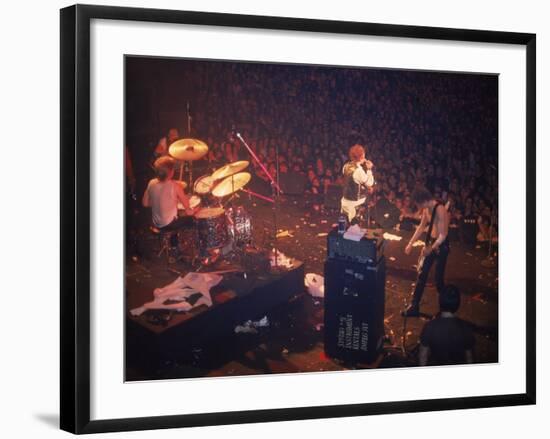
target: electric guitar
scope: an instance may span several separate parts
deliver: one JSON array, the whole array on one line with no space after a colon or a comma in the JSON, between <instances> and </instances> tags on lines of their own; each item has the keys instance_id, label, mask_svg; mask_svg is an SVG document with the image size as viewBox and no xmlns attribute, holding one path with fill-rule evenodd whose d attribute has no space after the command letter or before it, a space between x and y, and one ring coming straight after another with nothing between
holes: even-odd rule
<instances>
[{"instance_id":1,"label":"electric guitar","mask_svg":"<svg viewBox=\"0 0 550 439\"><path fill-rule=\"evenodd\" d=\"M422 249L420 253L419 258L417 264L417 271L419 274L422 270L425 259L427 255L426 254L426 248L431 246L432 245L428 244L429 239L429 235L428 235L425 241L425 245ZM438 250L433 250L431 251L437 254L439 250L437 249Z\"/></svg>"},{"instance_id":2,"label":"electric guitar","mask_svg":"<svg viewBox=\"0 0 550 439\"><path fill-rule=\"evenodd\" d=\"M431 234L433 227L434 222L437 208L441 203L437 203L433 209L431 218L424 242L425 244L420 253L419 258L417 264L417 271L419 274L422 270L423 266L426 256L426 248L430 247ZM437 253L437 250L431 250L434 251Z\"/></svg>"}]
</instances>

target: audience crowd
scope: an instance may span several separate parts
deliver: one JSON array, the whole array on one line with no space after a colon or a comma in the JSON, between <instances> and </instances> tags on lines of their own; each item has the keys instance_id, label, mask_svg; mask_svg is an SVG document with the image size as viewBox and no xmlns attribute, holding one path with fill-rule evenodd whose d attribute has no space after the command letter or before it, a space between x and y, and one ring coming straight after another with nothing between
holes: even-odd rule
<instances>
[{"instance_id":1,"label":"audience crowd","mask_svg":"<svg viewBox=\"0 0 550 439\"><path fill-rule=\"evenodd\" d=\"M237 160L250 159L255 179L267 181L267 177L234 134L239 132L273 175L278 168L280 174L299 174L305 176L307 193L323 195L333 186L342 184L342 168L350 146L357 143L365 145L368 159L374 163L375 189L370 202L375 204L384 198L399 209L402 218L415 218L418 213L409 196L416 185L425 185L438 198L450 203L453 223L457 224L466 219L479 225L478 240L488 240L491 221L496 225L498 177L498 100L497 76L488 75L443 73L391 70L244 63L192 62L189 67L187 80L193 83L192 111L194 136L206 141L211 148L207 159L213 167ZM161 154L169 141L163 139L156 148Z\"/></svg>"}]
</instances>

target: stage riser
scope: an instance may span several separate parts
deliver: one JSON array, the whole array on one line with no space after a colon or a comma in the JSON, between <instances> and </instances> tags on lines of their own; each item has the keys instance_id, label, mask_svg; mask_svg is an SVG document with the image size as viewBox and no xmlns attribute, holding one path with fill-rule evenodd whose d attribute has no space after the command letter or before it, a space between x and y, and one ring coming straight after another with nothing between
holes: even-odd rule
<instances>
[{"instance_id":1,"label":"stage riser","mask_svg":"<svg viewBox=\"0 0 550 439\"><path fill-rule=\"evenodd\" d=\"M211 348L225 338L234 334L234 327L248 320L254 320L259 319L278 306L285 303L294 296L304 291L304 264L299 262L294 268L279 275L268 274L255 277L257 286L250 291L240 295L236 290L237 296L223 303L219 303L185 321L172 326L168 326L164 331L152 331L142 324L140 319L134 318L127 318L127 355L129 359L146 358L161 361L169 359L173 360L186 355L194 348Z\"/></svg>"}]
</instances>

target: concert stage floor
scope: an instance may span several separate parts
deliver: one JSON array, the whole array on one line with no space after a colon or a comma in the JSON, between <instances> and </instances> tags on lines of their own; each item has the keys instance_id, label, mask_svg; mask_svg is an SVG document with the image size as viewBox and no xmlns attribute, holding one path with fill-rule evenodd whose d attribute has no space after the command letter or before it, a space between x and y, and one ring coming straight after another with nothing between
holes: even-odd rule
<instances>
[{"instance_id":1,"label":"concert stage floor","mask_svg":"<svg viewBox=\"0 0 550 439\"><path fill-rule=\"evenodd\" d=\"M295 291L286 291L284 299L258 310L258 314L243 313L241 321L268 316L269 326L257 328L257 333L236 333L228 328L213 340L195 343L187 348L180 349L177 355L128 356L126 379L136 380L337 370L342 370L351 367L326 357L323 348L323 300L311 297L302 286ZM416 274L415 267L418 248L409 257L402 252L411 232L387 231L403 238L399 241L387 240L385 249L387 273L386 284L385 326L388 339L384 353L372 364L354 365L359 368L412 366L416 364L415 348L423 325L438 309L437 294L431 277L426 289L421 306L422 318L408 318L405 330L400 312L409 296ZM474 357L476 363L498 362L498 269L485 268L480 264L487 254L487 244L469 247L459 242L451 242L451 251L447 265L446 282L457 285L462 293L462 303L458 315L472 325L476 338ZM337 213L315 211L312 198L282 198L276 219L279 230L288 230L291 236L277 238L276 245L282 252L302 262L304 271L322 274L326 251L326 234L337 218ZM175 273L168 268L164 258L154 257L146 233L138 237L137 258L131 258L133 252L129 250L126 281L128 310L150 299L152 290L174 280ZM255 239L259 245L268 247L273 244L273 224L275 217L270 205L241 196L240 201L252 215ZM146 230L149 211L143 211L129 216L131 228ZM141 344L143 333L128 331L128 345ZM406 356L401 351L402 333L406 334ZM176 265L175 269L185 271L185 267Z\"/></svg>"}]
</instances>

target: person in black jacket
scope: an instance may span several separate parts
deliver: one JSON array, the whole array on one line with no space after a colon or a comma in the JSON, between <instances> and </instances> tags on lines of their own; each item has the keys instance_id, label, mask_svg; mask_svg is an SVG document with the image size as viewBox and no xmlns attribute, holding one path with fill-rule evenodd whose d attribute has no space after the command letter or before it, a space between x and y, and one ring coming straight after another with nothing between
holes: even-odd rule
<instances>
[{"instance_id":1,"label":"person in black jacket","mask_svg":"<svg viewBox=\"0 0 550 439\"><path fill-rule=\"evenodd\" d=\"M464 321L455 315L460 305L460 293L457 287L451 285L447 285L439 296L440 312L437 317L426 323L422 330L420 338L419 361L419 365L423 366L428 365L447 365L473 363L473 349L475 344L475 340L473 332L470 326Z\"/></svg>"},{"instance_id":2,"label":"person in black jacket","mask_svg":"<svg viewBox=\"0 0 550 439\"><path fill-rule=\"evenodd\" d=\"M342 172L343 174L343 195L341 201L341 212L346 215L350 223L356 218L356 208L365 203L367 194L367 188L373 186L374 182L374 178L372 173L373 163L365 158L365 150L362 145L356 144L351 147L349 151L349 161L344 164Z\"/></svg>"}]
</instances>

